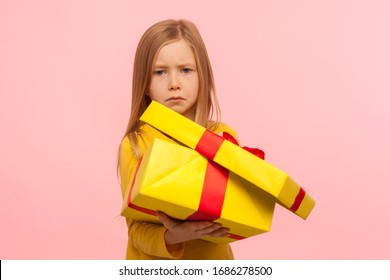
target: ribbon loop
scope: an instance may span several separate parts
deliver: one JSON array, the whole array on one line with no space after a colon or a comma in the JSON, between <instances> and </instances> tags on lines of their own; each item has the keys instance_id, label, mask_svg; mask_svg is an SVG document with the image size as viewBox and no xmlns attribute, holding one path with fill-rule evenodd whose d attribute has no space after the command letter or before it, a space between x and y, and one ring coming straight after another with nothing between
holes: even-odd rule
<instances>
[{"instance_id":1,"label":"ribbon loop","mask_svg":"<svg viewBox=\"0 0 390 280\"><path fill-rule=\"evenodd\" d=\"M260 149L256 148L252 148L244 146L245 147L241 147L245 150L260 158L264 160L265 158L265 152ZM227 132L223 132L223 139L224 137L227 141L231 142L236 145L239 146L239 144L237 140L232 135Z\"/></svg>"}]
</instances>

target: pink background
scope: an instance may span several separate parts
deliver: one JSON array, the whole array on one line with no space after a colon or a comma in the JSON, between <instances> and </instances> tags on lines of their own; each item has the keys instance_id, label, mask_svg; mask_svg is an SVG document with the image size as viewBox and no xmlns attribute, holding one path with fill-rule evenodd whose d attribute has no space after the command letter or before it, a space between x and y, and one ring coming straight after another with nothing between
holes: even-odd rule
<instances>
[{"instance_id":1,"label":"pink background","mask_svg":"<svg viewBox=\"0 0 390 280\"><path fill-rule=\"evenodd\" d=\"M127 227L119 215L121 206L120 188L116 176L116 151L129 117L132 67L135 48L141 35L152 24L165 18L185 18L197 23L207 46L215 74L223 120L236 129L243 145L260 147L265 150L268 161L291 175L316 199L317 205L306 222L277 205L271 232L234 243L233 248L238 259L388 259L390 255L390 205L390 116L388 108L390 101L390 5L387 0L313 1L100 1L0 0L0 122L2 133L0 149L0 259L124 259Z\"/></svg>"}]
</instances>

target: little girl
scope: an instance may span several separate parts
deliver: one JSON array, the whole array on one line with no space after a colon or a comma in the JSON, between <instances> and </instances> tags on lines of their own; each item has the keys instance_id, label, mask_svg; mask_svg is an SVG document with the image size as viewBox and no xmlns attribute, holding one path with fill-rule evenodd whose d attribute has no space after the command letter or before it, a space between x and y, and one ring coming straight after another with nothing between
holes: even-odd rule
<instances>
[{"instance_id":1,"label":"little girl","mask_svg":"<svg viewBox=\"0 0 390 280\"><path fill-rule=\"evenodd\" d=\"M155 24L146 31L139 42L136 52L133 73L131 114L125 134L120 144L118 165L123 197L130 180L130 175L137 162L154 138L160 138L166 141L173 142L170 138L148 125L140 122L139 118L152 100L156 101L209 129L217 133L227 132L236 137L235 132L225 124L219 122L219 109L216 98L213 74L206 49L198 30L194 24L185 20L166 20ZM233 259L233 254L229 244L217 244L200 239L204 236L215 237L227 237L229 229L223 227L219 224L209 221L177 221L160 212L158 214L161 224L157 224L127 219L128 231L128 242L126 259ZM212 113L216 113L217 121L211 121Z\"/></svg>"}]
</instances>

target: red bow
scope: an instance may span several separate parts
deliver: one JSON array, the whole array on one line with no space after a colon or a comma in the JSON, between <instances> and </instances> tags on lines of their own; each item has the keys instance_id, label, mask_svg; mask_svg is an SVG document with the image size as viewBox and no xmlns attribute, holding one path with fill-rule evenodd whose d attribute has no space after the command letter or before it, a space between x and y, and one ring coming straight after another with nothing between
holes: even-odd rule
<instances>
[{"instance_id":1,"label":"red bow","mask_svg":"<svg viewBox=\"0 0 390 280\"><path fill-rule=\"evenodd\" d=\"M257 148L255 148L245 147L247 146L243 147L242 148L247 151L264 160L265 159L265 155L264 151L261 150ZM239 144L238 142L232 135L227 132L223 132L223 138L224 138L230 142L231 142L236 145L239 146Z\"/></svg>"}]
</instances>

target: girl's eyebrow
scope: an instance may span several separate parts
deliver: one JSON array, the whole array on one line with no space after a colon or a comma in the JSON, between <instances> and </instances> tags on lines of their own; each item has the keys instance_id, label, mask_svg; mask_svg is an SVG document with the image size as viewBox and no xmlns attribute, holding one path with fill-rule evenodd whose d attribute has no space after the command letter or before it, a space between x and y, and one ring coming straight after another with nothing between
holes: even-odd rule
<instances>
[{"instance_id":1,"label":"girl's eyebrow","mask_svg":"<svg viewBox=\"0 0 390 280\"><path fill-rule=\"evenodd\" d=\"M195 66L193 63L189 62L187 63L182 63L176 66L181 67L189 67L187 66L194 68Z\"/></svg>"}]
</instances>

